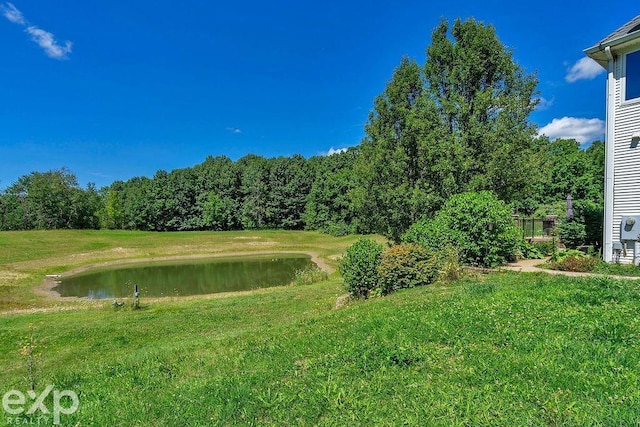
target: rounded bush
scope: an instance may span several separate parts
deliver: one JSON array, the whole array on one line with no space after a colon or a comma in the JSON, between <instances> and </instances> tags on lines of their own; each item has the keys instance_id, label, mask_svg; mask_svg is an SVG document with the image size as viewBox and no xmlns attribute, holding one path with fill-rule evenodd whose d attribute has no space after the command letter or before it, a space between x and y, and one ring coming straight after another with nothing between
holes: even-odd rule
<instances>
[{"instance_id":1,"label":"rounded bush","mask_svg":"<svg viewBox=\"0 0 640 427\"><path fill-rule=\"evenodd\" d=\"M378 273L379 281L378 286L380 295L386 295L400 289L432 284L438 278L439 268L438 257L434 256L433 252L425 247L413 244L403 244L392 247L382 254Z\"/></svg>"},{"instance_id":2,"label":"rounded bush","mask_svg":"<svg viewBox=\"0 0 640 427\"><path fill-rule=\"evenodd\" d=\"M367 298L372 289L376 287L378 283L378 267L380 263L380 258L383 251L383 246L370 239L364 238L359 240L347 249L345 256L340 260L339 269L344 280L346 290L353 296L358 298L362 297Z\"/></svg>"},{"instance_id":3,"label":"rounded bush","mask_svg":"<svg viewBox=\"0 0 640 427\"><path fill-rule=\"evenodd\" d=\"M472 264L476 263L487 266L496 266L515 259L521 238L513 220L510 207L489 191L483 191L478 193L472 192L459 194L450 198L441 210L437 212L434 218L416 223L409 228L402 238L402 242L419 244L435 251L441 251L450 246L458 249L461 263Z\"/></svg>"}]
</instances>

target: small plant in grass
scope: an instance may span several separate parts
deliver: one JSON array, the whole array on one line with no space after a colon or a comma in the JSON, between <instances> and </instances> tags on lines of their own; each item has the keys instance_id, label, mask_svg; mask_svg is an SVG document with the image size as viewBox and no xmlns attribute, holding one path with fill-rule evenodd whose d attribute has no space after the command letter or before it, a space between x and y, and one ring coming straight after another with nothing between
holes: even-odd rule
<instances>
[{"instance_id":1,"label":"small plant in grass","mask_svg":"<svg viewBox=\"0 0 640 427\"><path fill-rule=\"evenodd\" d=\"M464 271L459 261L459 251L453 247L448 247L443 250L439 256L439 261L440 269L439 271L438 280L445 282L452 282L458 280L463 277Z\"/></svg>"},{"instance_id":2,"label":"small plant in grass","mask_svg":"<svg viewBox=\"0 0 640 427\"><path fill-rule=\"evenodd\" d=\"M24 357L25 365L27 372L27 380L31 391L35 391L37 383L37 359L39 356L39 349L44 347L45 341L36 339L33 326L31 326L29 330L29 335L20 343L20 354Z\"/></svg>"},{"instance_id":3,"label":"small plant in grass","mask_svg":"<svg viewBox=\"0 0 640 427\"><path fill-rule=\"evenodd\" d=\"M372 290L378 285L378 267L380 263L380 258L383 251L383 246L370 239L364 238L359 240L347 249L345 256L340 261L339 268L345 283L346 290L352 295L357 298L367 298Z\"/></svg>"},{"instance_id":4,"label":"small plant in grass","mask_svg":"<svg viewBox=\"0 0 640 427\"><path fill-rule=\"evenodd\" d=\"M294 277L293 282L294 285L307 285L323 281L328 278L328 274L323 270L314 264L303 269L297 270Z\"/></svg>"},{"instance_id":5,"label":"small plant in grass","mask_svg":"<svg viewBox=\"0 0 640 427\"><path fill-rule=\"evenodd\" d=\"M438 278L440 266L438 260L433 251L424 247L413 244L401 244L393 247L384 252L381 257L380 265L378 269L379 281L379 291L381 295L386 295L404 288L411 288L419 286L431 284Z\"/></svg>"}]
</instances>

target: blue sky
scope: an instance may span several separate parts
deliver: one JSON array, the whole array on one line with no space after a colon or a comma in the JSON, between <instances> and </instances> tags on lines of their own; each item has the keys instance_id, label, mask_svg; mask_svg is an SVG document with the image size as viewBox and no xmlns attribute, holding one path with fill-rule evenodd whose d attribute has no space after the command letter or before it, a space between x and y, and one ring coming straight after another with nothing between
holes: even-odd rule
<instances>
[{"instance_id":1,"label":"blue sky","mask_svg":"<svg viewBox=\"0 0 640 427\"><path fill-rule=\"evenodd\" d=\"M0 2L0 189L27 173L67 167L76 174L81 185L93 182L100 186L137 176L151 176L157 171L193 166L211 155L227 155L235 160L250 152L270 157L298 153L307 157L358 144L374 98L382 91L404 54L423 64L431 33L441 18L473 18L494 25L502 42L513 50L515 61L539 77L540 107L530 118L550 137L575 137L585 144L603 138L605 110L605 74L586 60L582 51L640 13L628 9L629 2L587 0L519 2L494 1L474 2L451 0L440 2L399 0L395 2L332 0L314 3L282 0L221 2L201 0L166 1L153 0L95 2L70 0L51 2L17 0Z\"/></svg>"}]
</instances>

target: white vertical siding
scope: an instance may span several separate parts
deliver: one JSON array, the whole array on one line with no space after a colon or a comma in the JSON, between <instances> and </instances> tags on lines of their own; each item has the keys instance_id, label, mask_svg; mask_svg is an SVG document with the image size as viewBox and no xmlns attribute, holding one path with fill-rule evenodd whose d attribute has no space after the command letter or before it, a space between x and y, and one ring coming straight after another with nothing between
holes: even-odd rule
<instances>
[{"instance_id":1,"label":"white vertical siding","mask_svg":"<svg viewBox=\"0 0 640 427\"><path fill-rule=\"evenodd\" d=\"M613 232L613 242L620 241L620 224L623 215L640 215L640 144L632 144L632 135L640 131L640 103L622 103L622 83L620 78L623 74L621 55L616 62L615 78L615 102L614 157ZM620 258L622 263L632 263L632 252L627 250L627 257Z\"/></svg>"}]
</instances>

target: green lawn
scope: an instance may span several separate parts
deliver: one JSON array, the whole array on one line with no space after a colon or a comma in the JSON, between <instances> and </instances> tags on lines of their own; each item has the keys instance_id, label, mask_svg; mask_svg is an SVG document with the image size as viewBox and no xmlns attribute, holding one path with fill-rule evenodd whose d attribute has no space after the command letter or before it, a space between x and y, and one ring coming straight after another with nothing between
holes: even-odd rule
<instances>
[{"instance_id":1,"label":"green lawn","mask_svg":"<svg viewBox=\"0 0 640 427\"><path fill-rule=\"evenodd\" d=\"M37 392L52 383L58 390L71 389L79 395L80 409L75 414L61 416L64 425L394 425L638 425L640 418L640 282L605 279L581 279L535 274L497 273L451 283L402 291L385 298L359 301L337 310L334 301L343 292L340 278L335 273L327 281L310 285L267 289L239 296L147 302L143 310L113 310L107 302L85 307L62 303L51 306L35 297L31 303L50 308L44 313L6 314L0 317L0 383L4 389L28 390L27 369L19 345L30 334L43 345L36 347ZM92 249L91 259L105 259L111 247L135 247L136 254L202 245L217 234L143 234L123 237L131 244L118 246L117 233L99 232L95 234L78 232L76 247L104 241L108 246ZM17 255L3 247L3 256L13 259L4 269L28 275L56 268L57 260L74 260L74 243L36 233L28 239L40 240L41 246L29 255ZM318 244L316 251L331 260L350 241L312 233L263 232L256 235L278 242L281 249ZM21 282L12 296L21 301L29 285ZM247 237L238 232L223 238ZM154 239L156 246L144 244L145 239ZM50 242L60 242L60 248L50 248Z\"/></svg>"},{"instance_id":2,"label":"green lawn","mask_svg":"<svg viewBox=\"0 0 640 427\"><path fill-rule=\"evenodd\" d=\"M602 262L597 264L594 270L595 272L600 274L615 275L635 277L640 277L640 267L630 264L622 265L624 264L613 264Z\"/></svg>"}]
</instances>

